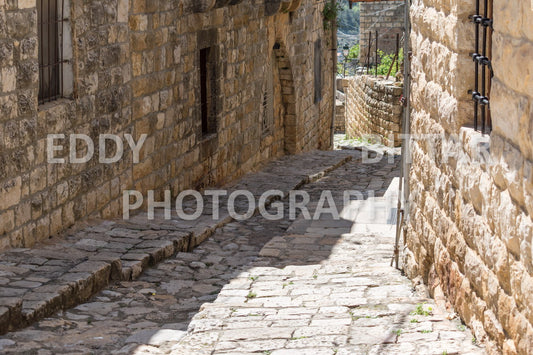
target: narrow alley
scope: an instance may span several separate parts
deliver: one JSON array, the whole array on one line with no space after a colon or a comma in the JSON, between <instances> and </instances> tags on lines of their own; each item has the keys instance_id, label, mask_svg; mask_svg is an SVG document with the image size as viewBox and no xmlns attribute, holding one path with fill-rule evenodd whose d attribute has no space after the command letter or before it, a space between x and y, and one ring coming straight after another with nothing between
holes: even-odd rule
<instances>
[{"instance_id":1,"label":"narrow alley","mask_svg":"<svg viewBox=\"0 0 533 355\"><path fill-rule=\"evenodd\" d=\"M0 337L0 351L4 353L67 354L309 354L484 354L469 331L460 321L436 306L434 301L398 271L390 266L394 241L399 165L399 157L394 157L392 164L386 156L378 163L362 164L360 151L320 153L322 160L346 162L315 181L299 187L310 195L309 207L311 216L323 191L331 190L336 206L343 206L343 191L364 191L364 199L353 199L340 213L341 220L334 220L332 215L324 213L319 220L307 219L302 212L294 221L289 218L287 198L281 200L285 211L283 220L271 221L258 214L249 219L227 223L191 252L180 252L152 268L147 268L137 280L116 282L83 304L40 321L28 328ZM308 155L277 161L255 176L270 175L273 166L286 175L281 181L290 181L290 175L303 172L294 161L300 159L301 166L309 166ZM262 187L247 186L252 190ZM274 202L268 210L274 210Z\"/></svg>"}]
</instances>

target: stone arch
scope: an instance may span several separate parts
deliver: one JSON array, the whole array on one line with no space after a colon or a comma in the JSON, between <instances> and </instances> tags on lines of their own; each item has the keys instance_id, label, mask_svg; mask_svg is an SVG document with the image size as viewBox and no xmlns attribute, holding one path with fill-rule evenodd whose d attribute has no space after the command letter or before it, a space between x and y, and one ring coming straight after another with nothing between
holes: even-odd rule
<instances>
[{"instance_id":1,"label":"stone arch","mask_svg":"<svg viewBox=\"0 0 533 355\"><path fill-rule=\"evenodd\" d=\"M276 60L275 61L279 75L280 80L282 101L284 108L283 127L284 125L284 149L287 154L294 154L298 152L296 135L297 131L296 101L293 74L288 53L284 44L278 41L274 44L273 52Z\"/></svg>"}]
</instances>

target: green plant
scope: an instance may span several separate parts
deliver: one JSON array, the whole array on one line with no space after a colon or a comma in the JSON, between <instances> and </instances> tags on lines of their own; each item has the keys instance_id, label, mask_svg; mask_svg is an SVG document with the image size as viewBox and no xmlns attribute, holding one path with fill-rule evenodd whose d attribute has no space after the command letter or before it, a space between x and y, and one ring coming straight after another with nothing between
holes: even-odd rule
<instances>
[{"instance_id":1,"label":"green plant","mask_svg":"<svg viewBox=\"0 0 533 355\"><path fill-rule=\"evenodd\" d=\"M359 57L360 51L360 47L358 43L350 48L349 53L346 59L349 61L352 60L358 59Z\"/></svg>"},{"instance_id":2,"label":"green plant","mask_svg":"<svg viewBox=\"0 0 533 355\"><path fill-rule=\"evenodd\" d=\"M419 323L419 321L418 320L413 318L413 319L410 320L410 323Z\"/></svg>"},{"instance_id":3,"label":"green plant","mask_svg":"<svg viewBox=\"0 0 533 355\"><path fill-rule=\"evenodd\" d=\"M393 54L386 54L382 51L378 49L379 63L377 69L377 75L387 75L392 65L391 76L395 76L397 72L395 63L393 66L396 61ZM397 60L399 64L403 62L404 58L403 49L400 49L399 54ZM375 67L374 70L369 71L373 74L375 73Z\"/></svg>"},{"instance_id":4,"label":"green plant","mask_svg":"<svg viewBox=\"0 0 533 355\"><path fill-rule=\"evenodd\" d=\"M295 282L291 281L287 283L283 283L282 286L284 288L290 285L293 285L294 283Z\"/></svg>"},{"instance_id":5,"label":"green plant","mask_svg":"<svg viewBox=\"0 0 533 355\"><path fill-rule=\"evenodd\" d=\"M257 294L251 291L250 291L246 297L247 299L251 299L257 297Z\"/></svg>"},{"instance_id":6,"label":"green plant","mask_svg":"<svg viewBox=\"0 0 533 355\"><path fill-rule=\"evenodd\" d=\"M323 25L325 30L329 30L333 28L335 24L336 26L338 14L342 9L341 5L334 0L327 0L325 3L322 14L323 16Z\"/></svg>"},{"instance_id":7,"label":"green plant","mask_svg":"<svg viewBox=\"0 0 533 355\"><path fill-rule=\"evenodd\" d=\"M345 64L350 63L359 59L360 47L358 43L350 48L348 56L338 63L337 64L337 74L342 75L345 73ZM348 73L348 68L346 68L346 69Z\"/></svg>"},{"instance_id":8,"label":"green plant","mask_svg":"<svg viewBox=\"0 0 533 355\"><path fill-rule=\"evenodd\" d=\"M341 1L337 0L341 7L341 10L338 15L337 21L338 29L343 33L348 34L355 35L359 34L360 26L360 8L359 3L355 3L350 7L348 1Z\"/></svg>"},{"instance_id":9,"label":"green plant","mask_svg":"<svg viewBox=\"0 0 533 355\"><path fill-rule=\"evenodd\" d=\"M391 331L398 336L400 336L402 333L402 329L399 329Z\"/></svg>"},{"instance_id":10,"label":"green plant","mask_svg":"<svg viewBox=\"0 0 533 355\"><path fill-rule=\"evenodd\" d=\"M462 331L466 331L466 326L462 324L457 327L458 329L458 330Z\"/></svg>"},{"instance_id":11,"label":"green plant","mask_svg":"<svg viewBox=\"0 0 533 355\"><path fill-rule=\"evenodd\" d=\"M472 344L476 344L477 342L477 340L474 335L472 338Z\"/></svg>"},{"instance_id":12,"label":"green plant","mask_svg":"<svg viewBox=\"0 0 533 355\"><path fill-rule=\"evenodd\" d=\"M249 279L253 281L255 281L260 277L256 276L250 276Z\"/></svg>"},{"instance_id":13,"label":"green plant","mask_svg":"<svg viewBox=\"0 0 533 355\"><path fill-rule=\"evenodd\" d=\"M432 333L432 330L421 330L420 333L426 334L431 333Z\"/></svg>"},{"instance_id":14,"label":"green plant","mask_svg":"<svg viewBox=\"0 0 533 355\"><path fill-rule=\"evenodd\" d=\"M428 306L428 310L425 310L424 308L424 304L417 304L417 305L414 311L411 312L411 315L417 315L428 316L432 314L432 308Z\"/></svg>"}]
</instances>

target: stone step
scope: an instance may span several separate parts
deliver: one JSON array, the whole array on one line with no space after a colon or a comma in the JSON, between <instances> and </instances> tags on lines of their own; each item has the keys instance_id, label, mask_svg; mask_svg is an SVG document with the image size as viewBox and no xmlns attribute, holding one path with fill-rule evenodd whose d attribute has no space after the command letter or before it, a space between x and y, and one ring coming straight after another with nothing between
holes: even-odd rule
<instances>
[{"instance_id":1,"label":"stone step","mask_svg":"<svg viewBox=\"0 0 533 355\"><path fill-rule=\"evenodd\" d=\"M146 212L132 216L129 220L91 221L77 226L61 238L56 238L30 249L13 249L0 254L0 335L25 327L58 311L74 307L90 299L94 294L108 286L110 282L135 280L148 268L181 252L189 252L205 240L218 228L232 221L227 210L221 210L219 218L214 220L211 214L204 214L197 220L189 222L177 219L165 220L162 213L155 212L156 220L149 220ZM295 156L287 156L267 164L261 172L248 174L238 181L227 186L228 194L236 190L249 190L257 198L267 190L281 190L286 196L290 191L319 179L329 172L351 160L352 155L318 151ZM266 204L272 203L272 198Z\"/></svg>"}]
</instances>

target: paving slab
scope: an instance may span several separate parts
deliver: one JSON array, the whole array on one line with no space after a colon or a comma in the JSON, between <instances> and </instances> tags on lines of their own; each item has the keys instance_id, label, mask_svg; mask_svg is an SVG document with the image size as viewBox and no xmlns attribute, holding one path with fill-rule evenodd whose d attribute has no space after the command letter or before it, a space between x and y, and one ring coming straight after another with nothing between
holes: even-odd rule
<instances>
[{"instance_id":1,"label":"paving slab","mask_svg":"<svg viewBox=\"0 0 533 355\"><path fill-rule=\"evenodd\" d=\"M484 349L472 341L471 332L447 311L441 309L397 270L390 267L394 236L391 221L386 213L376 213L371 225L383 227L362 231L357 224L368 224L368 216L343 218L337 226L327 217L314 222L288 218L288 198L281 199L285 218L274 221L256 215L246 221L232 221L217 228L196 248L178 253L152 267L147 267L136 280L118 280L91 298L89 302L41 321L23 330L0 337L1 351L5 353L35 353L168 354L430 354L456 353L484 354ZM364 199L370 203L372 198L381 199L390 191L394 178L398 176L399 158L392 164L384 162L367 165L361 164L359 151L352 151L353 160L302 186L289 176L280 161L275 163L276 174L284 174L294 188L304 189L316 203L325 189L331 189L336 203L340 203L345 188L363 191ZM309 161L294 165L309 176ZM367 194L368 185L379 186L373 194ZM261 180L261 188L268 188L267 183ZM315 203L309 209L314 213Z\"/></svg>"},{"instance_id":2,"label":"paving slab","mask_svg":"<svg viewBox=\"0 0 533 355\"><path fill-rule=\"evenodd\" d=\"M93 221L78 224L64 236L52 239L31 249L15 249L0 253L0 327L0 334L27 326L38 320L86 301L97 292L108 286L110 282L136 280L148 268L180 252L190 251L199 245L219 228L233 220L227 211L220 211L220 216L216 219L207 211L194 221L184 221L173 215L170 220L166 220L163 212L157 210L153 220L149 220L146 212L140 213L127 220ZM286 194L291 190L313 181L350 160L350 154L336 154L332 152L313 152L294 156L287 156L266 165L261 172L247 174L238 181L223 188L230 192L240 189L250 189L256 197L268 190L277 189ZM235 250L235 246L225 246L228 252ZM226 197L221 199L221 207L228 201Z\"/></svg>"}]
</instances>

